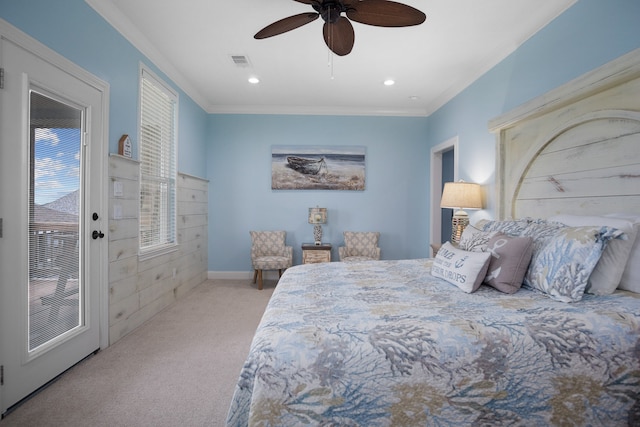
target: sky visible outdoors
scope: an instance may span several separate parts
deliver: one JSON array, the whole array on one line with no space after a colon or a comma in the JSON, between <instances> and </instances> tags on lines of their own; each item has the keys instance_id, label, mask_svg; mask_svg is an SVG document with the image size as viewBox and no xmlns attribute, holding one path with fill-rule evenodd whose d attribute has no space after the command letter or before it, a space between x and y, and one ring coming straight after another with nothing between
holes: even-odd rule
<instances>
[{"instance_id":1,"label":"sky visible outdoors","mask_svg":"<svg viewBox=\"0 0 640 427\"><path fill-rule=\"evenodd\" d=\"M80 154L81 140L79 128L39 128L35 130L35 134L34 203L41 205L52 202L79 189L80 175Z\"/></svg>"}]
</instances>

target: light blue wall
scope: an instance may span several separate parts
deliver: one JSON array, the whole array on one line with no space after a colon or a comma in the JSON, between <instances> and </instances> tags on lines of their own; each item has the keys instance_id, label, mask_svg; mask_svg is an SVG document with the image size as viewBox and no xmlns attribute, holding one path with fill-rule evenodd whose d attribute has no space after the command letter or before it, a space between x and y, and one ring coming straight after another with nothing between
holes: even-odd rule
<instances>
[{"instance_id":1,"label":"light blue wall","mask_svg":"<svg viewBox=\"0 0 640 427\"><path fill-rule=\"evenodd\" d=\"M179 92L179 122L178 171L202 178L206 176L205 150L207 123L207 114L146 58L82 0L0 0L0 17L50 48L108 83L110 87L109 153L116 153L119 138L123 134L129 134L133 142L134 157L137 157L139 63L143 62Z\"/></svg>"},{"instance_id":2,"label":"light blue wall","mask_svg":"<svg viewBox=\"0 0 640 427\"><path fill-rule=\"evenodd\" d=\"M640 46L640 0L580 0L511 55L427 119L411 119L360 117L212 116L210 123L210 144L207 155L210 184L210 231L209 268L213 271L244 271L250 269L248 229L286 229L289 242L296 249L294 262L300 262L300 243L311 240L311 226L305 222L307 208L316 205L329 207L329 223L325 228L326 240L336 245L341 243L341 232L346 229L373 229L382 231L383 259L428 257L429 227L429 162L430 148L457 135L459 139L459 178L484 184L488 207L472 215L472 220L494 216L495 138L487 129L489 120L586 72ZM270 186L270 147L275 144L304 144L365 145L367 149L367 190L362 193L324 191L271 191Z\"/></svg>"},{"instance_id":3,"label":"light blue wall","mask_svg":"<svg viewBox=\"0 0 640 427\"><path fill-rule=\"evenodd\" d=\"M428 139L432 146L455 135L459 136L460 179L484 183L489 203L486 210L471 216L472 221L484 217L493 217L495 210L494 190L495 176L495 136L488 132L488 121L535 97L539 96L640 46L640 0L579 0L576 4L531 38L512 54L475 82L464 91L428 118Z\"/></svg>"},{"instance_id":4,"label":"light blue wall","mask_svg":"<svg viewBox=\"0 0 640 427\"><path fill-rule=\"evenodd\" d=\"M210 142L207 155L210 206L209 215L209 270L214 271L251 271L249 230L269 230L282 229L287 231L287 243L294 247L294 263L301 263L301 243L313 240L312 227L307 221L308 208L317 205L328 208L328 222L323 228L323 241L334 244L333 259L337 260L337 246L341 244L343 230L381 231L380 245L384 259L426 257L428 253L427 199L429 150L425 140L427 118L248 115L212 115L210 121ZM366 189L362 191L271 190L271 149L272 145L354 145L366 147Z\"/></svg>"},{"instance_id":5,"label":"light blue wall","mask_svg":"<svg viewBox=\"0 0 640 427\"><path fill-rule=\"evenodd\" d=\"M485 184L489 205L476 216L493 216L495 139L486 128L489 120L586 72L640 46L640 0L579 0L575 5L456 97L428 118L237 115L208 115L180 89L179 171L210 179L210 228L209 269L213 271L250 271L248 230L253 229L286 229L289 243L295 247L295 263L300 262L300 243L311 240L312 230L306 219L308 207L319 205L329 208L329 221L325 228L325 240L337 246L342 242L342 230L380 230L383 258L392 259L429 256L429 162L430 148L457 135L459 139L460 178ZM121 134L137 135L138 69L141 60L166 79L155 66L112 28L82 0L0 0L0 17L110 84L110 152L117 152L117 142ZM367 151L367 184L364 192L318 191L272 191L270 187L270 146L283 145L363 145Z\"/></svg>"}]
</instances>

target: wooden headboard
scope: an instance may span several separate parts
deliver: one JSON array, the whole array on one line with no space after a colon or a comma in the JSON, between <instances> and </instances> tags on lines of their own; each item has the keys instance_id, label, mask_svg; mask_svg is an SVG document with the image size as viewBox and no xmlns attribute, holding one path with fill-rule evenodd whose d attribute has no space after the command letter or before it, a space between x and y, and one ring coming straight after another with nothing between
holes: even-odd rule
<instances>
[{"instance_id":1,"label":"wooden headboard","mask_svg":"<svg viewBox=\"0 0 640 427\"><path fill-rule=\"evenodd\" d=\"M544 218L560 213L597 215L615 212L640 213L640 48L576 79L501 116L490 121L489 128L497 136L496 195L498 219L529 217Z\"/></svg>"}]
</instances>

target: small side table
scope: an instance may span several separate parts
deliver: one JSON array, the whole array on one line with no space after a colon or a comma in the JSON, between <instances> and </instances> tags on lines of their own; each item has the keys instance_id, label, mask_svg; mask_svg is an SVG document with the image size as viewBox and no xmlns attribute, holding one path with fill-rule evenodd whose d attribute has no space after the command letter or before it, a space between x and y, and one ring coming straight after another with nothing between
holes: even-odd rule
<instances>
[{"instance_id":1,"label":"small side table","mask_svg":"<svg viewBox=\"0 0 640 427\"><path fill-rule=\"evenodd\" d=\"M302 264L318 263L327 262L331 262L331 251L332 245L328 243L323 243L319 245L312 243L302 243Z\"/></svg>"},{"instance_id":2,"label":"small side table","mask_svg":"<svg viewBox=\"0 0 640 427\"><path fill-rule=\"evenodd\" d=\"M432 250L433 255L431 256L435 258L436 255L440 248L441 248L442 244L443 243L431 243L430 246Z\"/></svg>"}]
</instances>

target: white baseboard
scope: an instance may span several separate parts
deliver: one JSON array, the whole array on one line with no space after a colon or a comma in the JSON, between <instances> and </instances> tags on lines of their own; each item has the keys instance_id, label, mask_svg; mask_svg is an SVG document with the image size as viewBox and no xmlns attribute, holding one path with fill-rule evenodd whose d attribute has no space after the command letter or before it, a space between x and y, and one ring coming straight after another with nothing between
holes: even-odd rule
<instances>
[{"instance_id":1,"label":"white baseboard","mask_svg":"<svg viewBox=\"0 0 640 427\"><path fill-rule=\"evenodd\" d=\"M208 271L207 276L208 280L213 280L217 279L224 280L253 280L253 271ZM270 271L263 271L263 280L274 280L278 279L278 270L272 270L274 271L268 270Z\"/></svg>"}]
</instances>

